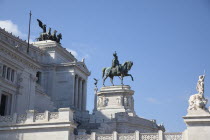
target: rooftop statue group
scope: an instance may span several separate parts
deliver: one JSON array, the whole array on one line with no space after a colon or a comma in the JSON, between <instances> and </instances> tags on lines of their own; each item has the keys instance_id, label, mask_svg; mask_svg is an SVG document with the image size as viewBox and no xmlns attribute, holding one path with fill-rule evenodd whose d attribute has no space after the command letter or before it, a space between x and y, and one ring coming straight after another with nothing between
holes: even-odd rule
<instances>
[{"instance_id":1,"label":"rooftop statue group","mask_svg":"<svg viewBox=\"0 0 210 140\"><path fill-rule=\"evenodd\" d=\"M133 62L131 61L127 61L123 64L120 64L118 58L116 51L113 55L114 57L114 59L112 61L112 65L111 67L103 68L102 73L103 71L103 77L102 75L103 81L103 86L105 86L105 81L109 76L112 84L112 86L113 84L114 86L113 81L114 76L118 76L121 80L121 84L123 85L123 78L126 76L130 76L133 82L133 76L127 72L131 69L132 65L133 67Z\"/></svg>"},{"instance_id":2,"label":"rooftop statue group","mask_svg":"<svg viewBox=\"0 0 210 140\"><path fill-rule=\"evenodd\" d=\"M47 33L46 29L46 25L42 23L43 22L38 19L37 20L40 28L41 27L43 30L43 32L41 33L39 38L37 38L37 42L38 41L50 40L55 41L60 44L60 40L62 39L62 35L60 32L57 36L56 34L57 32L55 29L54 31L51 35L51 29L50 27Z\"/></svg>"},{"instance_id":3,"label":"rooftop statue group","mask_svg":"<svg viewBox=\"0 0 210 140\"><path fill-rule=\"evenodd\" d=\"M189 106L188 110L203 110L208 112L207 107L206 109L206 105L208 101L209 100L205 99L204 94L204 83L205 75L201 75L200 74L199 79L197 83L196 89L198 93L191 96L189 100Z\"/></svg>"}]
</instances>

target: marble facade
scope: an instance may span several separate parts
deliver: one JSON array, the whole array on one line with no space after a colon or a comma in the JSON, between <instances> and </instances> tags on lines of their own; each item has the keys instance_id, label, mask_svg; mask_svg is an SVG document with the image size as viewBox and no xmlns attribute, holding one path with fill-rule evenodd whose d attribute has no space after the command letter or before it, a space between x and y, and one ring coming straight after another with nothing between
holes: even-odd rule
<instances>
[{"instance_id":1,"label":"marble facade","mask_svg":"<svg viewBox=\"0 0 210 140\"><path fill-rule=\"evenodd\" d=\"M44 41L35 42L30 45L29 54L26 53L27 47L27 42L24 41L0 28L0 83L0 102L3 97L4 106L3 110L2 115L11 115L14 113L25 113L26 110L36 110L42 112L46 110L52 111L60 108L67 107L71 107L76 113L80 120L84 113L89 114L86 110L87 82L88 76L91 75L83 61L79 61L69 52L59 44L53 41L48 40Z\"/></svg>"}]
</instances>

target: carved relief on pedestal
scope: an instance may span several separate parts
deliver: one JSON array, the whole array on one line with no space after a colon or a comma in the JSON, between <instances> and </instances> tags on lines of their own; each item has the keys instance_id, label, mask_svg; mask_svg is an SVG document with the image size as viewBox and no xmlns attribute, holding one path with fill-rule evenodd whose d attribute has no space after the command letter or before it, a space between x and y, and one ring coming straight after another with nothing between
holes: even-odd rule
<instances>
[{"instance_id":1,"label":"carved relief on pedestal","mask_svg":"<svg viewBox=\"0 0 210 140\"><path fill-rule=\"evenodd\" d=\"M124 98L124 106L127 107L128 105L128 99L126 95Z\"/></svg>"},{"instance_id":2,"label":"carved relief on pedestal","mask_svg":"<svg viewBox=\"0 0 210 140\"><path fill-rule=\"evenodd\" d=\"M103 98L101 97L99 97L97 103L98 108L99 107L103 106Z\"/></svg>"},{"instance_id":3,"label":"carved relief on pedestal","mask_svg":"<svg viewBox=\"0 0 210 140\"><path fill-rule=\"evenodd\" d=\"M118 98L116 98L117 102L118 105L121 106L122 106L122 102L123 98L122 96Z\"/></svg>"},{"instance_id":4,"label":"carved relief on pedestal","mask_svg":"<svg viewBox=\"0 0 210 140\"><path fill-rule=\"evenodd\" d=\"M108 105L109 99L105 97L104 98L104 104L103 105L104 107Z\"/></svg>"}]
</instances>

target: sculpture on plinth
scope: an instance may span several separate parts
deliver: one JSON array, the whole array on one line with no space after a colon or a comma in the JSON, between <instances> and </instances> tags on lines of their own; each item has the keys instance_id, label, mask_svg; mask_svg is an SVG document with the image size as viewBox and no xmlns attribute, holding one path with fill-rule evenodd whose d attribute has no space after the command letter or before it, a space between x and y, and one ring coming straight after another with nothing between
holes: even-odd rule
<instances>
[{"instance_id":1,"label":"sculpture on plinth","mask_svg":"<svg viewBox=\"0 0 210 140\"><path fill-rule=\"evenodd\" d=\"M206 105L208 101L209 100L205 99L204 94L204 83L205 75L201 75L200 77L199 75L199 79L197 83L196 89L198 92L198 93L191 96L190 97L189 102L189 106L188 110L201 110L208 111L206 107Z\"/></svg>"},{"instance_id":2,"label":"sculpture on plinth","mask_svg":"<svg viewBox=\"0 0 210 140\"><path fill-rule=\"evenodd\" d=\"M60 40L62 39L62 35L60 32L57 36L56 34L57 32L55 29L52 35L51 33L51 29L50 27L47 33L46 30L46 24L43 24L41 20L37 19L38 23L40 28L42 28L43 32L41 33L39 38L37 38L37 42L38 41L50 40L55 41L60 44Z\"/></svg>"},{"instance_id":3,"label":"sculpture on plinth","mask_svg":"<svg viewBox=\"0 0 210 140\"><path fill-rule=\"evenodd\" d=\"M130 76L133 82L133 78L131 74L128 74L128 72L131 68L133 66L133 62L131 61L127 61L123 64L120 64L118 58L116 51L113 55L114 57L114 58L112 62L112 67L103 68L102 73L103 71L103 77L102 75L103 80L103 84L105 87L105 81L109 76L112 84L113 85L114 85L113 82L113 78L114 76L118 76L121 80L121 84L123 85L123 78L126 76Z\"/></svg>"}]
</instances>

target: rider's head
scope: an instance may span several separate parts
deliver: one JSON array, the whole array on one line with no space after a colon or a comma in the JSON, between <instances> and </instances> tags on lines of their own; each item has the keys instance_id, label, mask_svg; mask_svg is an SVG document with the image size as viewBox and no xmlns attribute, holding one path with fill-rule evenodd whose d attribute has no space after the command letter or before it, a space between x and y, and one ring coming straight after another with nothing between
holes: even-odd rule
<instances>
[{"instance_id":1,"label":"rider's head","mask_svg":"<svg viewBox=\"0 0 210 140\"><path fill-rule=\"evenodd\" d=\"M115 53L112 55L115 57L117 57L117 54L115 50Z\"/></svg>"}]
</instances>

